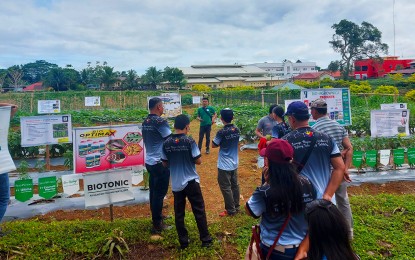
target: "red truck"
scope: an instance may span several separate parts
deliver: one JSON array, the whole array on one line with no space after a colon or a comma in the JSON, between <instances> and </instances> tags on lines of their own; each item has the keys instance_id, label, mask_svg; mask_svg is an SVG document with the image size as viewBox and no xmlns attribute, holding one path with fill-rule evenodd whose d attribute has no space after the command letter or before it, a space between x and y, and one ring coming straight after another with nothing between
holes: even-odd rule
<instances>
[{"instance_id":1,"label":"red truck","mask_svg":"<svg viewBox=\"0 0 415 260\"><path fill-rule=\"evenodd\" d=\"M388 57L384 57L380 59L370 59L358 60L354 62L355 67L354 74L356 79L361 79L365 80L366 79L384 77L390 72L394 70L399 70L409 68L412 61L415 61L412 59L400 59L396 56L392 56Z\"/></svg>"}]
</instances>

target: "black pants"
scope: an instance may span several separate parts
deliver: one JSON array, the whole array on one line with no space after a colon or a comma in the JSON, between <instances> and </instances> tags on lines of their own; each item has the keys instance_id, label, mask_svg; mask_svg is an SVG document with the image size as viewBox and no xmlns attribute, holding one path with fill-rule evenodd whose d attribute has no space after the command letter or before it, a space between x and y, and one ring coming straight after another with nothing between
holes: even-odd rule
<instances>
[{"instance_id":1,"label":"black pants","mask_svg":"<svg viewBox=\"0 0 415 260\"><path fill-rule=\"evenodd\" d=\"M173 192L174 198L175 224L179 239L181 245L188 245L188 232L185 226L185 216L186 196L191 204L192 209L197 225L199 232L201 242L208 242L212 240L208 231L208 229L204 202L199 183L194 180L188 182L188 185L181 191L177 192Z\"/></svg>"},{"instance_id":2,"label":"black pants","mask_svg":"<svg viewBox=\"0 0 415 260\"><path fill-rule=\"evenodd\" d=\"M162 221L162 216L163 200L167 193L169 184L170 172L168 168L163 167L162 163L158 163L154 165L150 165L146 164L146 168L149 173L149 191L150 207L152 215L152 221L154 226L156 227L160 225Z\"/></svg>"},{"instance_id":3,"label":"black pants","mask_svg":"<svg viewBox=\"0 0 415 260\"><path fill-rule=\"evenodd\" d=\"M199 134L199 138L198 143L199 150L202 150L202 146L204 135L206 135L206 150L209 150L210 145L210 141L211 125L207 125L205 126L200 126Z\"/></svg>"}]
</instances>

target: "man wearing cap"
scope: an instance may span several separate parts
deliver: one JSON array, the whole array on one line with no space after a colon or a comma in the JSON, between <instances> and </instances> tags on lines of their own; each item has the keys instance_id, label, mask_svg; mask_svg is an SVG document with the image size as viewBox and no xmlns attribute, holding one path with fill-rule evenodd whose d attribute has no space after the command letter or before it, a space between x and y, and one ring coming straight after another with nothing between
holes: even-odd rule
<instances>
[{"instance_id":1,"label":"man wearing cap","mask_svg":"<svg viewBox=\"0 0 415 260\"><path fill-rule=\"evenodd\" d=\"M327 104L325 100L321 99L317 99L310 103L311 113L312 117L316 121L312 128L325 133L334 139L341 152L345 165L344 180L336 191L335 195L337 206L347 221L349 226L350 232L350 237L353 238L353 229L352 216L350 204L347 192L347 182L350 182L351 180L349 176L348 170L351 164L352 160L353 149L347 131L336 121L330 119L327 115Z\"/></svg>"},{"instance_id":2,"label":"man wearing cap","mask_svg":"<svg viewBox=\"0 0 415 260\"><path fill-rule=\"evenodd\" d=\"M300 173L308 178L314 186L317 192L317 198L322 198L331 200L335 192L343 179L345 166L339 149L333 139L326 134L315 130L309 126L308 121L310 116L308 108L302 101L296 101L289 105L285 114L288 118L288 121L293 131L282 138L289 142L294 147L294 160L299 166L301 170Z\"/></svg>"}]
</instances>

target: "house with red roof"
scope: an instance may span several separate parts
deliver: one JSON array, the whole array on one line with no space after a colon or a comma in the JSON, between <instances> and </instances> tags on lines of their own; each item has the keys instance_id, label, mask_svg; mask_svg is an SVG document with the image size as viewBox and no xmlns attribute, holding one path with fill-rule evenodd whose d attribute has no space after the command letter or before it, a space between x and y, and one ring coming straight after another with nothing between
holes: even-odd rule
<instances>
[{"instance_id":1,"label":"house with red roof","mask_svg":"<svg viewBox=\"0 0 415 260\"><path fill-rule=\"evenodd\" d=\"M32 84L25 87L23 90L25 92L41 91L44 90L43 83L44 82L38 82L33 84Z\"/></svg>"},{"instance_id":2,"label":"house with red roof","mask_svg":"<svg viewBox=\"0 0 415 260\"><path fill-rule=\"evenodd\" d=\"M324 71L322 72L317 72L307 73L303 73L297 76L293 77L294 80L300 80L305 81L311 83L311 82L320 81L324 79L328 78L332 80L336 80L335 79L329 72Z\"/></svg>"}]
</instances>

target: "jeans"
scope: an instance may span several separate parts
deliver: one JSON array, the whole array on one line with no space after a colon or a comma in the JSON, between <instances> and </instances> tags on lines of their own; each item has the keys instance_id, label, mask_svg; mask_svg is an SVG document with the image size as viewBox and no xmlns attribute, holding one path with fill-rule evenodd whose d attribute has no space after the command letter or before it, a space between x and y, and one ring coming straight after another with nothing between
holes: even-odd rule
<instances>
[{"instance_id":1,"label":"jeans","mask_svg":"<svg viewBox=\"0 0 415 260\"><path fill-rule=\"evenodd\" d=\"M170 173L169 169L164 167L161 162L154 165L150 165L146 164L146 168L149 173L149 189L150 209L152 214L152 218L153 226L157 227L161 225L162 221L162 216L163 200L167 193L169 184Z\"/></svg>"},{"instance_id":2,"label":"jeans","mask_svg":"<svg viewBox=\"0 0 415 260\"><path fill-rule=\"evenodd\" d=\"M289 249L285 249L285 252L283 253L276 250L273 250L269 259L276 260L283 260L294 259L295 256L297 252L298 248L291 248ZM262 243L260 243L261 251L264 258L266 258L266 257L268 253L269 247L268 247Z\"/></svg>"},{"instance_id":3,"label":"jeans","mask_svg":"<svg viewBox=\"0 0 415 260\"><path fill-rule=\"evenodd\" d=\"M353 237L353 220L352 215L351 208L347 191L347 182L343 181L338 188L335 193L336 204L339 210L345 218L348 225L349 231L349 238L352 239Z\"/></svg>"},{"instance_id":4,"label":"jeans","mask_svg":"<svg viewBox=\"0 0 415 260\"><path fill-rule=\"evenodd\" d=\"M200 151L202 150L202 146L204 135L206 135L206 150L209 150L210 146L210 141L211 125L208 125L204 126L200 126L199 135L198 146Z\"/></svg>"},{"instance_id":5,"label":"jeans","mask_svg":"<svg viewBox=\"0 0 415 260\"><path fill-rule=\"evenodd\" d=\"M223 170L218 168L218 175L217 180L224 199L225 207L226 211L230 214L235 214L239 210L240 192L239 186L238 179L237 169L230 171Z\"/></svg>"},{"instance_id":6,"label":"jeans","mask_svg":"<svg viewBox=\"0 0 415 260\"><path fill-rule=\"evenodd\" d=\"M8 173L2 173L4 174L0 174L0 222L4 216L7 209L8 203L9 203L10 195L9 177Z\"/></svg>"},{"instance_id":7,"label":"jeans","mask_svg":"<svg viewBox=\"0 0 415 260\"><path fill-rule=\"evenodd\" d=\"M186 246L189 240L188 236L188 232L185 226L185 216L186 196L191 204L192 211L196 221L199 232L200 240L203 242L209 242L212 240L208 230L207 220L205 210L205 206L202 194L199 183L194 180L188 182L188 185L181 191L173 192L174 198L175 224L179 239L180 244Z\"/></svg>"}]
</instances>

